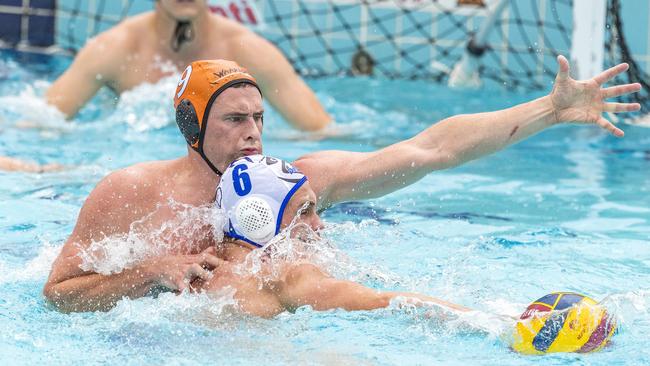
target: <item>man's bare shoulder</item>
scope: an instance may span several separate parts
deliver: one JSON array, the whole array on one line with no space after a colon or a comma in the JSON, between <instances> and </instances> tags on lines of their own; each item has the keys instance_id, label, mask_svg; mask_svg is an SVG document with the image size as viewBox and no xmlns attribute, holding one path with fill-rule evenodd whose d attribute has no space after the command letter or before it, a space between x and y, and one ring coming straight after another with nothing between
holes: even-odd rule
<instances>
[{"instance_id":1,"label":"man's bare shoulder","mask_svg":"<svg viewBox=\"0 0 650 366\"><path fill-rule=\"evenodd\" d=\"M132 216L137 217L156 206L164 194L163 190L167 185L167 172L173 161L156 161L136 164L113 172L102 179L89 196L84 206L94 207L93 211L119 213L124 216L127 221L132 220Z\"/></svg>"},{"instance_id":2,"label":"man's bare shoulder","mask_svg":"<svg viewBox=\"0 0 650 366\"><path fill-rule=\"evenodd\" d=\"M121 58L137 50L139 42L151 22L152 13L146 13L128 18L109 29L88 40L82 51L87 50L101 52L103 56L109 57L97 57L97 59L107 60L111 62L119 57Z\"/></svg>"},{"instance_id":3,"label":"man's bare shoulder","mask_svg":"<svg viewBox=\"0 0 650 366\"><path fill-rule=\"evenodd\" d=\"M318 203L319 209L329 206L329 196L332 189L332 178L330 169L326 169L329 164L331 164L331 157L326 150L325 152L317 152L304 155L300 157L292 163L297 169L307 176L311 186L318 198Z\"/></svg>"},{"instance_id":4,"label":"man's bare shoulder","mask_svg":"<svg viewBox=\"0 0 650 366\"><path fill-rule=\"evenodd\" d=\"M219 37L228 42L231 42L233 37L246 36L244 35L255 34L254 32L238 22L227 18L217 14L211 14L211 21L214 27L217 31L218 37Z\"/></svg>"},{"instance_id":5,"label":"man's bare shoulder","mask_svg":"<svg viewBox=\"0 0 650 366\"><path fill-rule=\"evenodd\" d=\"M263 38L250 29L236 21L226 18L216 14L213 14L211 19L213 23L215 31L213 35L219 38L219 42L224 42L229 50L232 52L239 53L242 48L249 49L256 49L260 43L264 44L269 43Z\"/></svg>"},{"instance_id":6,"label":"man's bare shoulder","mask_svg":"<svg viewBox=\"0 0 650 366\"><path fill-rule=\"evenodd\" d=\"M166 186L167 175L174 161L158 161L141 163L115 171L103 178L88 196L81 210L75 231L74 239L87 242L92 239L100 239L104 236L128 231L131 224L156 208L158 204L165 195L163 191Z\"/></svg>"},{"instance_id":7,"label":"man's bare shoulder","mask_svg":"<svg viewBox=\"0 0 650 366\"><path fill-rule=\"evenodd\" d=\"M164 181L168 178L167 173L176 160L168 160L166 161L155 161L139 163L131 166L114 171L105 177L98 185L95 190L100 189L102 194L114 198L118 197L122 199L126 198L137 197L139 201L150 195L159 195L160 187L164 185Z\"/></svg>"}]
</instances>

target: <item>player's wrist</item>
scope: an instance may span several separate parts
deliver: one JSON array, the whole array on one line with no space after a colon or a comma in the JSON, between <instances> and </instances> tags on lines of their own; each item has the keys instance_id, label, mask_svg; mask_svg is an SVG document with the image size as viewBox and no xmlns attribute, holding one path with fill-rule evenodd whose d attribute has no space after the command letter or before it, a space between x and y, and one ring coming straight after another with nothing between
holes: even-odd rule
<instances>
[{"instance_id":1,"label":"player's wrist","mask_svg":"<svg viewBox=\"0 0 650 366\"><path fill-rule=\"evenodd\" d=\"M538 100L540 103L545 115L544 121L549 127L561 123L560 114L561 110L557 106L557 105L554 101L554 97L553 93L550 94L539 99Z\"/></svg>"}]
</instances>

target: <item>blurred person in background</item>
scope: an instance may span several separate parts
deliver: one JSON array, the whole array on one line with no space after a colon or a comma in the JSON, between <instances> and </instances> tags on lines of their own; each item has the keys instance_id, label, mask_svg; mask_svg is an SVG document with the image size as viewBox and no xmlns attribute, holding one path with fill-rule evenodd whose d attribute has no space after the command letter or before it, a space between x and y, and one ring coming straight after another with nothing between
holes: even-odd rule
<instances>
[{"instance_id":1,"label":"blurred person in background","mask_svg":"<svg viewBox=\"0 0 650 366\"><path fill-rule=\"evenodd\" d=\"M234 60L256 76L260 88L269 102L292 127L306 131L321 131L332 123L331 118L319 102L314 93L296 73L282 53L272 44L237 22L216 14L211 13L206 0L157 0L153 11L141 14L127 19L92 39L79 51L72 64L51 86L46 93L46 100L69 118L73 116L105 85L119 94L143 83L154 83L175 73L160 66L170 62L179 72L193 61L203 59L227 59ZM41 164L12 157L0 156L0 170L39 173L63 169L59 164ZM31 126L30 121L23 126Z\"/></svg>"},{"instance_id":2,"label":"blurred person in background","mask_svg":"<svg viewBox=\"0 0 650 366\"><path fill-rule=\"evenodd\" d=\"M55 81L46 93L47 102L57 108L68 117L74 116L96 93L103 86L108 86L118 94L144 83L154 83L173 73L160 67L161 61L171 63L179 72L193 61L204 59L226 59L233 60L256 76L260 88L269 102L292 127L310 132L321 130L331 123L331 118L319 102L313 92L297 74L282 53L272 44L237 22L210 12L207 0L157 0L153 11L129 18L87 42L77 55L69 69Z\"/></svg>"}]
</instances>

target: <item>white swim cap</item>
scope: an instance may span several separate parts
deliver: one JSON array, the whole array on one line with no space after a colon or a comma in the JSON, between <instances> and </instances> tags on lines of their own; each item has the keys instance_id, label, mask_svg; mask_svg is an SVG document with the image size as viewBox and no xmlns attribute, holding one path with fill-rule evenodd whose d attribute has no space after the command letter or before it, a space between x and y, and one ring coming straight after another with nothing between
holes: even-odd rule
<instances>
[{"instance_id":1,"label":"white swim cap","mask_svg":"<svg viewBox=\"0 0 650 366\"><path fill-rule=\"evenodd\" d=\"M231 163L224 172L216 192L216 206L224 210L228 219L223 229L226 234L236 239L242 240L260 248L280 232L280 227L285 207L295 192L303 185L307 178L290 164L282 160L261 155L253 155L240 158Z\"/></svg>"}]
</instances>

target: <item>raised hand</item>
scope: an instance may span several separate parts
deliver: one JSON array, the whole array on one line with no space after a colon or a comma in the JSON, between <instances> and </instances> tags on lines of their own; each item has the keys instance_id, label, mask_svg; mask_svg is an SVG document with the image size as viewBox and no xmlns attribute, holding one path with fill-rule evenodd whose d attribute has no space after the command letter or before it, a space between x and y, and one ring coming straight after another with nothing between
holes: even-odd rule
<instances>
[{"instance_id":1,"label":"raised hand","mask_svg":"<svg viewBox=\"0 0 650 366\"><path fill-rule=\"evenodd\" d=\"M559 69L553 89L550 95L553 104L556 123L567 122L589 123L596 124L618 137L622 137L625 133L602 116L603 112L609 112L613 113L639 111L640 107L639 103L622 103L606 102L605 99L637 92L641 89L641 85L637 83L620 85L605 88L601 86L619 74L626 71L630 66L625 63L617 65L603 72L592 79L580 81L572 79L569 75L569 64L567 59L561 55L557 58Z\"/></svg>"}]
</instances>

